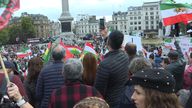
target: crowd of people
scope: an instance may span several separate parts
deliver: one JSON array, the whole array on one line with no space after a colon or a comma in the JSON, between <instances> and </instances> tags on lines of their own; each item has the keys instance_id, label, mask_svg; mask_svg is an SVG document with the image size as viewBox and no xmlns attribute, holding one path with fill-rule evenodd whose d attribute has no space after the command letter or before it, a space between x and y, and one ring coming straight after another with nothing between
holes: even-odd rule
<instances>
[{"instance_id":1,"label":"crowd of people","mask_svg":"<svg viewBox=\"0 0 192 108\"><path fill-rule=\"evenodd\" d=\"M174 43L177 50L172 50L166 55L162 55L162 48L160 47L152 51L148 54L144 54L143 52L138 53L136 44L128 43L123 48L122 45L124 38L124 34L119 31L112 31L109 35L106 28L100 31L103 41L97 41L93 43L97 52L105 56L99 59L93 53L86 53L83 59L75 58L64 59L66 55L66 50L61 45L57 44L53 47L52 56L48 63L44 63L41 55L43 51L39 53L43 48L32 47L35 49L34 56L26 59L21 59L19 63L14 57L8 55L4 61L5 66L9 75L10 81L7 85L5 92L0 92L2 97L7 94L10 99L15 102L18 107L23 108L98 108L191 108L192 94L192 53L188 56L188 60L186 60L177 41ZM16 68L15 62L17 62L16 64L24 63L27 70L26 76ZM6 82L5 79L4 70L0 69L0 88Z\"/></svg>"}]
</instances>

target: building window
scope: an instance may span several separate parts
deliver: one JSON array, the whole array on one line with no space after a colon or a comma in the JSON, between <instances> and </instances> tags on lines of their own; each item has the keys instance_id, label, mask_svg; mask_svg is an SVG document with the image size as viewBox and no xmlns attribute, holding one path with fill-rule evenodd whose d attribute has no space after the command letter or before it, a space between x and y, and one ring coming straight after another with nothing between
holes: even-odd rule
<instances>
[{"instance_id":1,"label":"building window","mask_svg":"<svg viewBox=\"0 0 192 108\"><path fill-rule=\"evenodd\" d=\"M145 8L145 10L148 10L148 8Z\"/></svg>"},{"instance_id":2,"label":"building window","mask_svg":"<svg viewBox=\"0 0 192 108\"><path fill-rule=\"evenodd\" d=\"M134 20L138 19L136 18L138 17L134 17Z\"/></svg>"},{"instance_id":3,"label":"building window","mask_svg":"<svg viewBox=\"0 0 192 108\"><path fill-rule=\"evenodd\" d=\"M160 13L156 12L157 15Z\"/></svg>"},{"instance_id":4,"label":"building window","mask_svg":"<svg viewBox=\"0 0 192 108\"><path fill-rule=\"evenodd\" d=\"M138 18L139 19L141 19L140 15Z\"/></svg>"},{"instance_id":5,"label":"building window","mask_svg":"<svg viewBox=\"0 0 192 108\"><path fill-rule=\"evenodd\" d=\"M140 10L138 13L139 14L141 14Z\"/></svg>"},{"instance_id":6,"label":"building window","mask_svg":"<svg viewBox=\"0 0 192 108\"><path fill-rule=\"evenodd\" d=\"M125 24L124 29L127 29L126 25Z\"/></svg>"},{"instance_id":7,"label":"building window","mask_svg":"<svg viewBox=\"0 0 192 108\"><path fill-rule=\"evenodd\" d=\"M153 20L152 22L151 20L151 24L154 24Z\"/></svg>"},{"instance_id":8,"label":"building window","mask_svg":"<svg viewBox=\"0 0 192 108\"><path fill-rule=\"evenodd\" d=\"M135 26L137 23L138 22L134 22Z\"/></svg>"},{"instance_id":9,"label":"building window","mask_svg":"<svg viewBox=\"0 0 192 108\"><path fill-rule=\"evenodd\" d=\"M159 29L159 26L157 24L156 28Z\"/></svg>"},{"instance_id":10,"label":"building window","mask_svg":"<svg viewBox=\"0 0 192 108\"><path fill-rule=\"evenodd\" d=\"M150 15L154 15L154 13L152 12L150 12Z\"/></svg>"},{"instance_id":11,"label":"building window","mask_svg":"<svg viewBox=\"0 0 192 108\"><path fill-rule=\"evenodd\" d=\"M130 20L133 20L133 17L130 17Z\"/></svg>"},{"instance_id":12,"label":"building window","mask_svg":"<svg viewBox=\"0 0 192 108\"><path fill-rule=\"evenodd\" d=\"M145 24L148 24L148 21L146 21Z\"/></svg>"},{"instance_id":13,"label":"building window","mask_svg":"<svg viewBox=\"0 0 192 108\"><path fill-rule=\"evenodd\" d=\"M156 21L156 24L159 24L159 21Z\"/></svg>"},{"instance_id":14,"label":"building window","mask_svg":"<svg viewBox=\"0 0 192 108\"><path fill-rule=\"evenodd\" d=\"M150 19L153 20L155 18L152 16L150 16Z\"/></svg>"},{"instance_id":15,"label":"building window","mask_svg":"<svg viewBox=\"0 0 192 108\"><path fill-rule=\"evenodd\" d=\"M151 29L154 29L154 26L151 26Z\"/></svg>"},{"instance_id":16,"label":"building window","mask_svg":"<svg viewBox=\"0 0 192 108\"><path fill-rule=\"evenodd\" d=\"M130 22L130 25L133 25L133 22Z\"/></svg>"},{"instance_id":17,"label":"building window","mask_svg":"<svg viewBox=\"0 0 192 108\"><path fill-rule=\"evenodd\" d=\"M139 25L138 30L141 30L141 26L140 27Z\"/></svg>"},{"instance_id":18,"label":"building window","mask_svg":"<svg viewBox=\"0 0 192 108\"><path fill-rule=\"evenodd\" d=\"M151 7L150 10L153 10L153 7Z\"/></svg>"},{"instance_id":19,"label":"building window","mask_svg":"<svg viewBox=\"0 0 192 108\"><path fill-rule=\"evenodd\" d=\"M146 26L146 30L150 29L148 28L150 27Z\"/></svg>"},{"instance_id":20,"label":"building window","mask_svg":"<svg viewBox=\"0 0 192 108\"><path fill-rule=\"evenodd\" d=\"M128 28L131 30L133 30L133 27Z\"/></svg>"},{"instance_id":21,"label":"building window","mask_svg":"<svg viewBox=\"0 0 192 108\"><path fill-rule=\"evenodd\" d=\"M147 15L148 15L147 11L146 14Z\"/></svg>"},{"instance_id":22,"label":"building window","mask_svg":"<svg viewBox=\"0 0 192 108\"><path fill-rule=\"evenodd\" d=\"M148 16L145 16L145 20L148 20Z\"/></svg>"},{"instance_id":23,"label":"building window","mask_svg":"<svg viewBox=\"0 0 192 108\"><path fill-rule=\"evenodd\" d=\"M134 30L137 30L137 28L136 26Z\"/></svg>"},{"instance_id":24,"label":"building window","mask_svg":"<svg viewBox=\"0 0 192 108\"><path fill-rule=\"evenodd\" d=\"M132 15L132 12L130 12L130 15Z\"/></svg>"},{"instance_id":25,"label":"building window","mask_svg":"<svg viewBox=\"0 0 192 108\"><path fill-rule=\"evenodd\" d=\"M156 16L156 19L159 19L159 16Z\"/></svg>"},{"instance_id":26,"label":"building window","mask_svg":"<svg viewBox=\"0 0 192 108\"><path fill-rule=\"evenodd\" d=\"M141 24L140 20L138 23L139 24Z\"/></svg>"}]
</instances>

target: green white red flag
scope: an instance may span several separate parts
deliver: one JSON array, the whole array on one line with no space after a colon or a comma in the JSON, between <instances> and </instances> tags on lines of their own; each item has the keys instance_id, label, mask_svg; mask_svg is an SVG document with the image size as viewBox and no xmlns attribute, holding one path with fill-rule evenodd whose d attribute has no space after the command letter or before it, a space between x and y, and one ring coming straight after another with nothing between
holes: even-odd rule
<instances>
[{"instance_id":1,"label":"green white red flag","mask_svg":"<svg viewBox=\"0 0 192 108\"><path fill-rule=\"evenodd\" d=\"M8 1L3 4L1 4L1 7L3 7L3 5L7 4L5 9L1 15L0 18L0 30L2 30L8 23L13 13L13 12L17 11L20 7L20 0L10 0ZM8 4L6 3L9 2Z\"/></svg>"},{"instance_id":2,"label":"green white red flag","mask_svg":"<svg viewBox=\"0 0 192 108\"><path fill-rule=\"evenodd\" d=\"M164 25L165 26L172 25L176 23L185 22L192 20L192 5L188 4L183 4L177 3L179 4L173 3L161 3L160 6L161 13Z\"/></svg>"}]
</instances>

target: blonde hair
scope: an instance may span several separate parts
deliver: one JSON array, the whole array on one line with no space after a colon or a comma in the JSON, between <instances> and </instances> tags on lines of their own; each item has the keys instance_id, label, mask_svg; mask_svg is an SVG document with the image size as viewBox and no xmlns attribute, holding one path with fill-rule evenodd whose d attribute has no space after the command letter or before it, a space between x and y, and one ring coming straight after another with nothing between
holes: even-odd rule
<instances>
[{"instance_id":1,"label":"blonde hair","mask_svg":"<svg viewBox=\"0 0 192 108\"><path fill-rule=\"evenodd\" d=\"M78 102L73 108L109 108L109 105L105 102L106 101L102 99L97 97L88 97Z\"/></svg>"}]
</instances>

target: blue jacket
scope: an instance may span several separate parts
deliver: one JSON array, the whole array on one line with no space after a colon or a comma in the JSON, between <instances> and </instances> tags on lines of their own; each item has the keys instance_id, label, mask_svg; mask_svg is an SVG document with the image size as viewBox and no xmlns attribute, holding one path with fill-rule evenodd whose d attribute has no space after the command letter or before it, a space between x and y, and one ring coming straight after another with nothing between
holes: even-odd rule
<instances>
[{"instance_id":1,"label":"blue jacket","mask_svg":"<svg viewBox=\"0 0 192 108\"><path fill-rule=\"evenodd\" d=\"M126 85L125 91L123 93L119 107L120 108L136 108L135 104L131 99L131 97L134 92L134 86L129 83L129 80Z\"/></svg>"},{"instance_id":2,"label":"blue jacket","mask_svg":"<svg viewBox=\"0 0 192 108\"><path fill-rule=\"evenodd\" d=\"M49 98L53 90L56 89L60 88L63 84L64 86L64 75L63 77L62 72L63 68L62 70L64 63L61 61L55 61L52 63L48 64L44 67L40 73L37 81L36 92L36 97L38 101L39 103L40 101L40 108L48 108L48 106Z\"/></svg>"}]
</instances>

